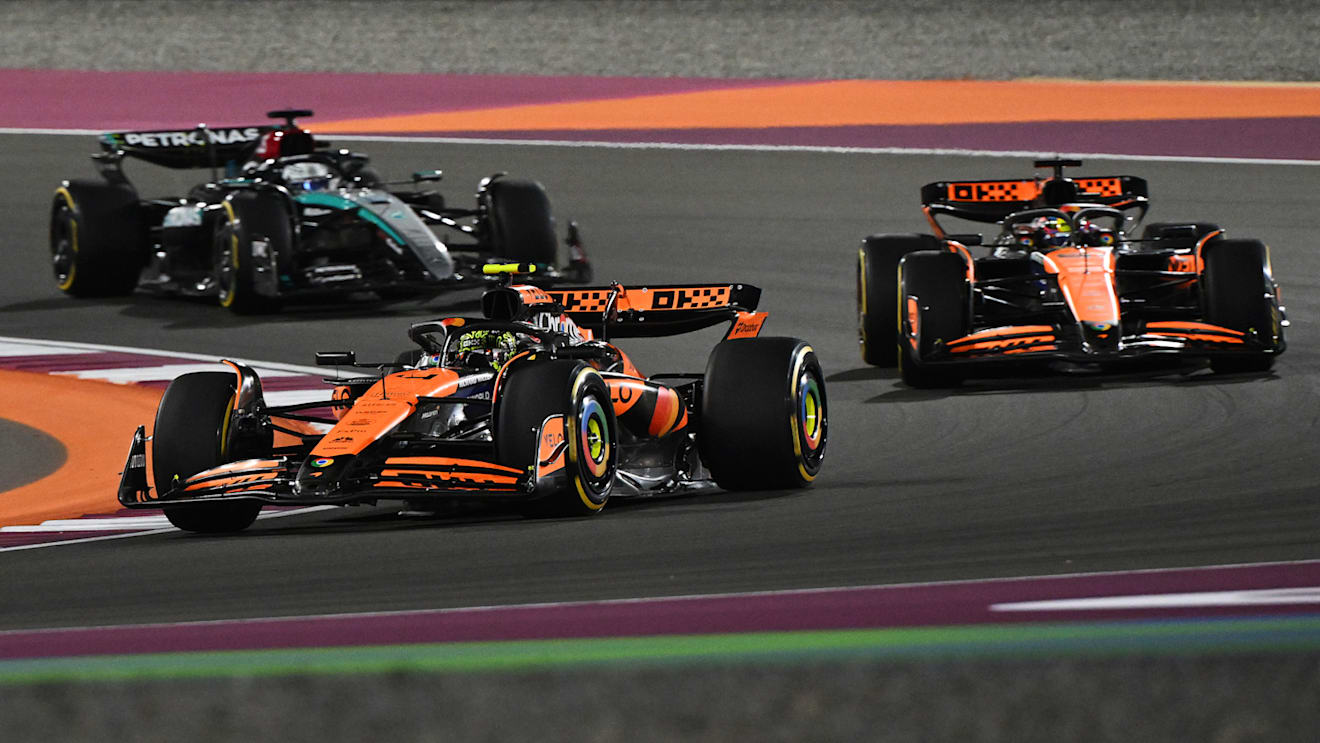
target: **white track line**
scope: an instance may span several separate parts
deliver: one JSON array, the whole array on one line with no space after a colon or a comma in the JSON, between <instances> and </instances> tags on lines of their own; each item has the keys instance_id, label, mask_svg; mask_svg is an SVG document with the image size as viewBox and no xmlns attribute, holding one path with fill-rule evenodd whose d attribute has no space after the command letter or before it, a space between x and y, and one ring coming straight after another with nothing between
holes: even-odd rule
<instances>
[{"instance_id":1,"label":"white track line","mask_svg":"<svg viewBox=\"0 0 1320 743\"><path fill-rule=\"evenodd\" d=\"M255 623L356 619L441 614L455 614L534 609L664 603L671 602L794 596L860 591L891 590L959 585L990 585L1011 582L1089 578L1122 575L1134 575L1283 566L1320 566L1320 560L1303 560L1212 565L1191 567L1161 568L1050 575L1032 575L982 579L938 581L743 592L578 601L547 602L426 609L282 616L170 622L0 630L0 635L24 635L75 631L209 626L224 625L234 626Z\"/></svg>"},{"instance_id":2,"label":"white track line","mask_svg":"<svg viewBox=\"0 0 1320 743\"><path fill-rule=\"evenodd\" d=\"M181 375L194 372L217 371L224 371L229 368L218 364L190 363L192 364L169 364L147 367L113 367L49 372L53 375L73 377L80 379L104 381L123 384L143 382L172 380ZM298 376L296 372L281 370L256 368L261 377L283 377Z\"/></svg>"},{"instance_id":3,"label":"white track line","mask_svg":"<svg viewBox=\"0 0 1320 743\"><path fill-rule=\"evenodd\" d=\"M38 549L47 547L79 545L94 542L154 535L166 533L180 533L175 527L170 527L95 537L79 538L68 540L7 547L0 547L0 553ZM286 511L279 511L263 513L258 516L258 520L264 520L304 514L339 508L338 506L325 505L323 506L314 506Z\"/></svg>"},{"instance_id":4,"label":"white track line","mask_svg":"<svg viewBox=\"0 0 1320 743\"><path fill-rule=\"evenodd\" d=\"M217 363L222 356L211 354L201 354L149 348L131 347L66 341L0 336L0 349L13 345L51 349L48 354L73 353L91 351L114 352L169 357ZM263 370L275 370L315 376L323 376L327 374L328 368L322 367L296 365L276 362L256 361L231 356L226 358ZM42 355L41 351L30 355ZM3 354L7 355L25 355L23 354Z\"/></svg>"},{"instance_id":5,"label":"white track line","mask_svg":"<svg viewBox=\"0 0 1320 743\"><path fill-rule=\"evenodd\" d=\"M1225 164L1318 166L1320 160L1192 156L1142 155L1135 154L941 148L868 147L792 145L718 144L698 144L667 142L622 142L577 140L521 139L339 134L317 132L333 139L347 141L510 146L662 150L781 152L810 152L844 154L872 154L906 156L962 156L1012 158L1016 159L1050 157L1061 157L1096 160ZM0 134L93 136L103 134L104 130L0 128Z\"/></svg>"},{"instance_id":6,"label":"white track line","mask_svg":"<svg viewBox=\"0 0 1320 743\"><path fill-rule=\"evenodd\" d=\"M1149 609L1226 607L1233 606L1258 606L1320 603L1320 587L1304 587L1300 588L1132 595L1050 600L996 604L990 606L991 611L1008 612Z\"/></svg>"},{"instance_id":7,"label":"white track line","mask_svg":"<svg viewBox=\"0 0 1320 743\"><path fill-rule=\"evenodd\" d=\"M263 398L269 406L281 406L315 402L331 403L331 392L327 386L317 389L272 391L263 393Z\"/></svg>"}]
</instances>

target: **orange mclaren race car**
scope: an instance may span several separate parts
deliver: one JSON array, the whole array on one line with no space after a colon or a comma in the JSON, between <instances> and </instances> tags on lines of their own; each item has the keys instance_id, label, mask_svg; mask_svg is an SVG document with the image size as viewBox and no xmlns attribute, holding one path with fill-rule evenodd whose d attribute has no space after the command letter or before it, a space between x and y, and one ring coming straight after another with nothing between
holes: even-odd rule
<instances>
[{"instance_id":1,"label":"orange mclaren race car","mask_svg":"<svg viewBox=\"0 0 1320 743\"><path fill-rule=\"evenodd\" d=\"M1266 244L1254 239L1229 239L1220 227L1206 223L1151 223L1138 239L1133 234L1149 207L1146 180L1132 176L1066 178L1063 168L1082 165L1079 160L1036 160L1035 167L1054 169L1047 178L991 181L940 181L922 187L923 208L934 234L890 234L867 237L859 253L857 297L862 358L871 365L899 366L903 382L915 387L948 387L977 372L1047 366L1103 371L1139 365L1208 364L1216 372L1267 371L1284 348L1285 319ZM1000 225L999 234L984 243L989 253L975 258L970 248L983 245L982 234L948 234L939 223L940 216Z\"/></svg>"},{"instance_id":2,"label":"orange mclaren race car","mask_svg":"<svg viewBox=\"0 0 1320 743\"><path fill-rule=\"evenodd\" d=\"M824 377L811 345L794 338L758 337L767 313L755 311L761 290L746 284L588 288L550 291L512 283L513 266L490 266L487 271L508 273L505 283L484 293L481 318L458 317L414 324L408 334L416 346L389 364L363 364L350 352L317 353L318 365L378 367L376 375L334 380L334 417L314 415L327 402L277 407L264 404L261 381L251 368L227 361L232 371L182 375L168 387L158 409L151 439L138 427L119 489L119 501L128 508L161 507L175 527L196 532L235 532L251 524L264 504L357 504L397 498L416 504L464 499L512 502L535 514L584 515L599 512L611 496L658 494L717 485L728 490L804 487L817 476L829 437ZM730 328L711 353L704 373L642 375L613 338L676 335L724 323ZM150 440L154 491L148 486L146 452Z\"/></svg>"}]
</instances>

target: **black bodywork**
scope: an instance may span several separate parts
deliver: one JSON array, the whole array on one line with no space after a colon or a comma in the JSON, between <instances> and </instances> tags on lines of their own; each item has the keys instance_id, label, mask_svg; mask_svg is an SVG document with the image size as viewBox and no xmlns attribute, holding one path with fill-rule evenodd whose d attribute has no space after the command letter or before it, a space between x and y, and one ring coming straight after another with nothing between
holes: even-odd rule
<instances>
[{"instance_id":1,"label":"black bodywork","mask_svg":"<svg viewBox=\"0 0 1320 743\"><path fill-rule=\"evenodd\" d=\"M539 270L531 281L545 284L588 281L592 272L573 223L560 250L547 197L539 184L496 174L479 183L474 207L453 207L430 185L441 178L440 171L419 171L403 183L384 183L363 153L331 148L295 126L293 117L310 115L311 111L275 111L270 115L287 119L280 125L173 131L107 133L100 138L101 152L92 156L103 180L69 180L57 191L52 218L52 249L57 281L66 293L88 295L126 293L136 288L159 293L219 297L221 304L239 311L273 309L284 298L309 295L334 296L373 291L389 298L420 296L457 287L486 285L480 266L509 260L536 264ZM210 169L211 178L178 197L141 198L121 167L126 158L174 169ZM260 139L273 133L284 134L286 143L305 137L305 146L296 154L262 160L255 157ZM88 277L73 281L76 260L96 271L130 272L123 281L87 284ZM328 172L326 179L294 183L287 178L291 167Z\"/></svg>"}]
</instances>

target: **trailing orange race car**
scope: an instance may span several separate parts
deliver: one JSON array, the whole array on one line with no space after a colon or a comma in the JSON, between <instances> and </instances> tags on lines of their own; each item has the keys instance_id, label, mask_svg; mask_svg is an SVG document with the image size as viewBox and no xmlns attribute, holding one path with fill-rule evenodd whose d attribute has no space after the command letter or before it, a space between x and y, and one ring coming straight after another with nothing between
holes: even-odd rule
<instances>
[{"instance_id":1,"label":"trailing orange race car","mask_svg":"<svg viewBox=\"0 0 1320 743\"><path fill-rule=\"evenodd\" d=\"M1285 319L1266 244L1256 239L1229 239L1223 229L1210 223L1151 223L1138 239L1132 234L1149 209L1146 180L1132 176L1067 178L1063 171L1080 160L1036 160L1036 168L1053 168L1051 177L1016 180L935 182L922 187L923 209L934 234L888 234L866 237L859 254L857 295L861 352L865 362L879 366L899 366L902 380L913 387L949 387L978 372L1046 366L1104 370L1154 364L1208 364L1216 372L1266 372L1285 349ZM936 218L949 217L1000 225L1000 232L986 244L990 254L974 258L970 248L984 244L982 234L949 234Z\"/></svg>"},{"instance_id":2,"label":"trailing orange race car","mask_svg":"<svg viewBox=\"0 0 1320 743\"><path fill-rule=\"evenodd\" d=\"M505 283L484 293L481 318L450 318L411 325L413 348L389 364L363 364L350 352L317 353L318 365L379 367L380 374L334 380L334 418L314 415L327 402L275 407L264 404L260 379L250 367L227 361L233 372L201 372L181 376L168 387L159 406L152 437L138 427L120 485L118 498L127 508L162 508L173 525L193 532L230 532L249 527L264 504L356 504L396 498L422 505L439 500L478 499L516 503L535 515L597 514L612 496L660 494L715 485L727 489L793 488L808 485L818 474L829 438L824 376L811 346L795 338L759 337L767 313L756 311L761 290L746 284L612 286L549 291L511 281L529 266L487 266L486 273L504 273ZM642 375L613 338L683 334L722 323L730 328L711 353L704 373ZM146 452L150 441L154 490L148 486Z\"/></svg>"}]
</instances>

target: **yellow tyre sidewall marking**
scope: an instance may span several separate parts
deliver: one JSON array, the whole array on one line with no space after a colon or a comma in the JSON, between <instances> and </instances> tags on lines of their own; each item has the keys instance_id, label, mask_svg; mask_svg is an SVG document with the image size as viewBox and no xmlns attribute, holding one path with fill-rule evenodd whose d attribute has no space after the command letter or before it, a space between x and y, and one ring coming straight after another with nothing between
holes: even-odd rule
<instances>
[{"instance_id":1,"label":"yellow tyre sidewall marking","mask_svg":"<svg viewBox=\"0 0 1320 743\"><path fill-rule=\"evenodd\" d=\"M239 261L238 256L238 221L230 201L224 201L223 205L229 222L231 243L230 252L230 261L232 268L231 280L227 296L220 298L220 306L227 308L231 307L234 303L238 282Z\"/></svg>"},{"instance_id":2,"label":"yellow tyre sidewall marking","mask_svg":"<svg viewBox=\"0 0 1320 743\"><path fill-rule=\"evenodd\" d=\"M576 489L582 503L589 509L594 511L599 510L604 506L604 501L597 503L589 497L583 484L580 470L579 457L586 453L579 450L579 429L580 423L576 409L578 393L583 385L595 373L589 367L580 370L573 384L571 396L575 410L573 415L568 417L568 426L569 458L574 466L573 478Z\"/></svg>"},{"instance_id":3,"label":"yellow tyre sidewall marking","mask_svg":"<svg viewBox=\"0 0 1320 743\"><path fill-rule=\"evenodd\" d=\"M63 291L67 291L73 286L76 276L78 245L78 223L76 209L71 193L65 187L59 187L55 193L64 199L69 209L71 218L69 222L71 228L70 233L70 245L74 255L68 274L64 281L58 283L58 288Z\"/></svg>"},{"instance_id":4,"label":"yellow tyre sidewall marking","mask_svg":"<svg viewBox=\"0 0 1320 743\"><path fill-rule=\"evenodd\" d=\"M867 336L865 319L868 313L867 300L866 259L865 248L861 248L859 252L859 303L860 307L859 328L862 351L866 353L869 340Z\"/></svg>"},{"instance_id":5,"label":"yellow tyre sidewall marking","mask_svg":"<svg viewBox=\"0 0 1320 743\"><path fill-rule=\"evenodd\" d=\"M792 408L789 422L796 462L799 473L805 482L810 482L815 479L815 475L808 472L805 466L805 460L799 431L798 418L798 411L801 374L807 355L813 353L813 349L805 344L799 351L794 361L792 376Z\"/></svg>"}]
</instances>

